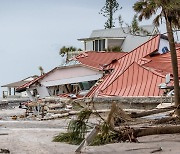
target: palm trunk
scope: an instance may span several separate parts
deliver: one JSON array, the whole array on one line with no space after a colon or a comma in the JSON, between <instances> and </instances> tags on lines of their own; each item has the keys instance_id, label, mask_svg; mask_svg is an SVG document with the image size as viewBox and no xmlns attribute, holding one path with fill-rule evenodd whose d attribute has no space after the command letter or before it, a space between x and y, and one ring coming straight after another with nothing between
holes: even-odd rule
<instances>
[{"instance_id":1,"label":"palm trunk","mask_svg":"<svg viewBox=\"0 0 180 154\"><path fill-rule=\"evenodd\" d=\"M138 129L134 130L134 137L139 137L151 135L164 134L173 134L180 133L180 126L166 126L162 127L154 127L150 128Z\"/></svg>"},{"instance_id":2,"label":"palm trunk","mask_svg":"<svg viewBox=\"0 0 180 154\"><path fill-rule=\"evenodd\" d=\"M175 100L175 106L178 107L176 106L180 105L179 96L179 83L178 70L178 66L177 57L175 45L173 34L171 22L167 19L169 18L166 18L166 25L168 37L169 43L170 48L171 58L173 73L174 84ZM179 114L180 116L180 113Z\"/></svg>"},{"instance_id":3,"label":"palm trunk","mask_svg":"<svg viewBox=\"0 0 180 154\"><path fill-rule=\"evenodd\" d=\"M109 10L110 16L109 20L110 24L109 22L109 28L111 29L113 26L113 9L112 11L113 7L112 9L113 1L111 0L110 2L110 6Z\"/></svg>"}]
</instances>

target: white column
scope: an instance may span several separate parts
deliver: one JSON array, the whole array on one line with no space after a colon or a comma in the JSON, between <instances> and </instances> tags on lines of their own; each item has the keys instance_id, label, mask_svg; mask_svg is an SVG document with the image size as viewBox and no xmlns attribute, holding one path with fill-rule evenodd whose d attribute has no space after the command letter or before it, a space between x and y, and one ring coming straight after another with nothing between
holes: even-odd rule
<instances>
[{"instance_id":1,"label":"white column","mask_svg":"<svg viewBox=\"0 0 180 154\"><path fill-rule=\"evenodd\" d=\"M10 97L11 93L11 89L12 88L8 87L8 94Z\"/></svg>"},{"instance_id":2,"label":"white column","mask_svg":"<svg viewBox=\"0 0 180 154\"><path fill-rule=\"evenodd\" d=\"M84 41L84 51L88 50L86 48L86 41Z\"/></svg>"},{"instance_id":3,"label":"white column","mask_svg":"<svg viewBox=\"0 0 180 154\"><path fill-rule=\"evenodd\" d=\"M108 39L105 39L105 49L108 50Z\"/></svg>"},{"instance_id":4,"label":"white column","mask_svg":"<svg viewBox=\"0 0 180 154\"><path fill-rule=\"evenodd\" d=\"M28 97L29 97L31 101L35 101L36 99L35 98L31 93L29 89L26 89L26 91L28 95Z\"/></svg>"}]
</instances>

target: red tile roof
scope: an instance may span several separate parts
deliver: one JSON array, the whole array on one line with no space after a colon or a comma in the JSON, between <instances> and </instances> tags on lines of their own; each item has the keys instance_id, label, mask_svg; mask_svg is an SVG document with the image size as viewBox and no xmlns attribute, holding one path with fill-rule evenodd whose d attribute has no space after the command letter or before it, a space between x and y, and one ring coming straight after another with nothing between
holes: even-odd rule
<instances>
[{"instance_id":1,"label":"red tile roof","mask_svg":"<svg viewBox=\"0 0 180 154\"><path fill-rule=\"evenodd\" d=\"M165 77L155 73L143 67L136 63L134 63L124 71L113 83L108 86L102 91L100 91L99 95L114 96L159 96L161 95L163 91L158 88L158 85L165 81Z\"/></svg>"},{"instance_id":2,"label":"red tile roof","mask_svg":"<svg viewBox=\"0 0 180 154\"><path fill-rule=\"evenodd\" d=\"M149 62L143 65L143 66L152 68L156 71L164 75L168 74L169 73L173 74L171 62L171 56L170 52L169 52L165 54L159 55L152 57L147 57L147 58ZM175 51L177 51L178 67L179 72L178 73L180 77L180 48L179 48Z\"/></svg>"},{"instance_id":3,"label":"red tile roof","mask_svg":"<svg viewBox=\"0 0 180 154\"><path fill-rule=\"evenodd\" d=\"M16 92L21 92L26 90L26 88L33 84L41 78L42 76L36 78L35 79L24 84L20 86L16 89Z\"/></svg>"},{"instance_id":4,"label":"red tile roof","mask_svg":"<svg viewBox=\"0 0 180 154\"><path fill-rule=\"evenodd\" d=\"M113 63L108 66L109 67L114 69L112 73L106 76L102 82L97 86L92 88L88 94L87 95L87 96L91 96L98 95L101 89L102 90L103 90L115 81L132 63L140 61L138 60L142 58L143 58L154 52L158 51L160 39L161 35L158 35L156 36L140 46L132 51L125 55L116 62Z\"/></svg>"},{"instance_id":5,"label":"red tile roof","mask_svg":"<svg viewBox=\"0 0 180 154\"><path fill-rule=\"evenodd\" d=\"M83 64L88 66L91 67L98 69L102 69L103 66L108 64L112 62L113 60L117 59L117 60L121 58L122 57L128 53L120 52L101 52L91 51L87 51L89 52L85 52L75 57L76 59L77 60Z\"/></svg>"}]
</instances>

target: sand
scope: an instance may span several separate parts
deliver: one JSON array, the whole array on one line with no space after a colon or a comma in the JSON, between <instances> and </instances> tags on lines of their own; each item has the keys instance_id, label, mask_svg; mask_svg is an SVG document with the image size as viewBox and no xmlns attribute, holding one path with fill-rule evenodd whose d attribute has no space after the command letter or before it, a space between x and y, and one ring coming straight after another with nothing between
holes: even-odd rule
<instances>
[{"instance_id":1,"label":"sand","mask_svg":"<svg viewBox=\"0 0 180 154\"><path fill-rule=\"evenodd\" d=\"M0 111L0 116L4 117L5 120L0 120L0 133L8 133L8 135L0 135L0 149L9 149L12 154L64 154L73 153L78 146L61 143L52 142L53 136L54 136L61 132L65 132L67 124L69 120L68 118L55 120L45 121L28 120L24 121L23 120L17 121L11 120L11 118L5 118L6 116L10 116L16 114L14 113L21 115L25 111L20 109L16 108L12 110ZM156 135L139 138L140 143L124 143L110 144L102 146L93 146L95 147L89 146L84 148L82 153L95 154L107 154L105 153L117 154L121 153L126 154L148 154L155 150L159 149L161 147L163 151L155 152L156 154L160 153L167 154L176 154L180 153L180 134L168 134L166 135Z\"/></svg>"}]
</instances>

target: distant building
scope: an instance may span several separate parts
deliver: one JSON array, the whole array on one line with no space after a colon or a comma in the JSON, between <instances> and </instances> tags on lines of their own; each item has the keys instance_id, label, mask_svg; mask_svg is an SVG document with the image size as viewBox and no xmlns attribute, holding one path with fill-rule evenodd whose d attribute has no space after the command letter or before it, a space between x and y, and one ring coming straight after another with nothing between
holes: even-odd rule
<instances>
[{"instance_id":1,"label":"distant building","mask_svg":"<svg viewBox=\"0 0 180 154\"><path fill-rule=\"evenodd\" d=\"M16 88L18 88L20 86L24 85L25 83L29 83L28 82L33 80L39 76L31 76L29 77L28 77L20 81L15 82L11 83L1 86L3 88L7 88L7 90L3 90L2 93L3 98L14 97L28 97L26 92L20 93L16 93Z\"/></svg>"},{"instance_id":2,"label":"distant building","mask_svg":"<svg viewBox=\"0 0 180 154\"><path fill-rule=\"evenodd\" d=\"M148 32L150 36L146 36L144 37L140 36L136 36L132 35L128 32L128 27L122 28L103 29L97 30L93 30L90 36L91 37L78 39L78 40L83 42L84 44L84 51L104 51L110 49L114 47L118 47L122 49L122 51L127 52L129 52L136 48L147 41L153 37L150 35L154 35L160 32L158 30L155 26L151 25L142 26L142 28Z\"/></svg>"}]
</instances>

